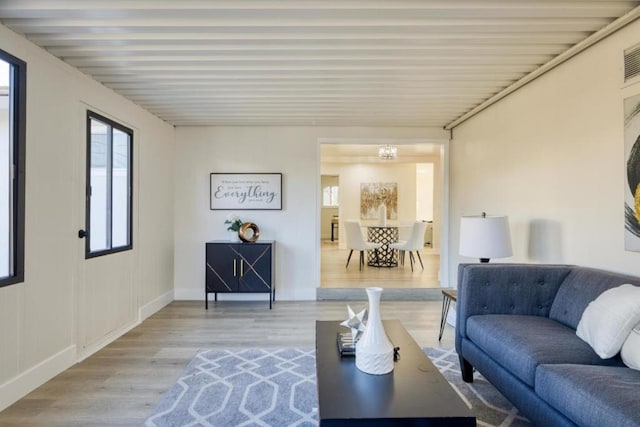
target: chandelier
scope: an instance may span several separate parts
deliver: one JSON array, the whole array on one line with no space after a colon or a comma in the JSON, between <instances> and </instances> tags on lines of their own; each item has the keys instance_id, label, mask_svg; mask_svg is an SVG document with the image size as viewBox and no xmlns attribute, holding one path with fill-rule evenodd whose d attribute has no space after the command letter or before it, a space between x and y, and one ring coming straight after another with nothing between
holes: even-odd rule
<instances>
[{"instance_id":1,"label":"chandelier","mask_svg":"<svg viewBox=\"0 0 640 427\"><path fill-rule=\"evenodd\" d=\"M386 160L392 160L396 158L397 156L397 146L393 146L388 144L386 145L379 146L379 148L378 152L379 158Z\"/></svg>"}]
</instances>

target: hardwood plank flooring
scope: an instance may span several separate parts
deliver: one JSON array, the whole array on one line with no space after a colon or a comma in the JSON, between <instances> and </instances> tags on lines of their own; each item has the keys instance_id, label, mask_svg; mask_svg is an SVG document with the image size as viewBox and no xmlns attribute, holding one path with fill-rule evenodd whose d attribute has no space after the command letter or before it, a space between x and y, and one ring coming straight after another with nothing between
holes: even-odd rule
<instances>
[{"instance_id":1,"label":"hardwood plank flooring","mask_svg":"<svg viewBox=\"0 0 640 427\"><path fill-rule=\"evenodd\" d=\"M381 286L385 288L434 288L439 287L438 273L440 266L440 257L439 252L426 246L420 253L424 266L423 271L417 258L413 271L411 271L408 253L405 257L405 265L391 268L381 268L365 266L361 272L358 267L358 252L354 251L348 268L344 268L349 254L348 249L339 249L338 241L322 240L321 245L321 288L362 288L370 286Z\"/></svg>"},{"instance_id":2,"label":"hardwood plank flooring","mask_svg":"<svg viewBox=\"0 0 640 427\"><path fill-rule=\"evenodd\" d=\"M313 347L315 343L315 320L343 320L346 316L346 303L329 301L311 302L276 302L270 312L263 302L210 302L209 311L205 310L202 302L188 301L175 301L108 346L59 375L0 413L0 426L140 426L199 349L220 348L273 347ZM403 302L405 301L382 301L381 310L384 319L399 319L421 347L454 346L454 331L449 325L440 344L437 340L442 302L435 301ZM364 306L365 302L352 302L352 306Z\"/></svg>"}]
</instances>

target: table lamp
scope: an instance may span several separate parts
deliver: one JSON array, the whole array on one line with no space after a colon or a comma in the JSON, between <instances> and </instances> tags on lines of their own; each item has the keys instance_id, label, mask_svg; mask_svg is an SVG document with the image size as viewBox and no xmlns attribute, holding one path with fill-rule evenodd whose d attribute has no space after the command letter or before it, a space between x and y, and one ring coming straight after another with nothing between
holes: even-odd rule
<instances>
[{"instance_id":1,"label":"table lamp","mask_svg":"<svg viewBox=\"0 0 640 427\"><path fill-rule=\"evenodd\" d=\"M508 216L488 216L483 211L482 215L476 216L465 216L461 217L460 228L460 233L459 254L467 257L479 258L481 263L485 263L489 262L490 258L500 258L509 257L513 254L512 250L508 220Z\"/></svg>"}]
</instances>

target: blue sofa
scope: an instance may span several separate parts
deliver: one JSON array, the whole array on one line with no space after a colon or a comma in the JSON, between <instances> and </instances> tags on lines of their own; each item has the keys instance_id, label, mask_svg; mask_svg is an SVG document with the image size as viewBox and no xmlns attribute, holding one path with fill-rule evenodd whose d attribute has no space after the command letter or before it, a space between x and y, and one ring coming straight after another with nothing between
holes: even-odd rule
<instances>
[{"instance_id":1,"label":"blue sofa","mask_svg":"<svg viewBox=\"0 0 640 427\"><path fill-rule=\"evenodd\" d=\"M460 264L458 271L458 294L456 308L456 349L459 355L463 381L472 382L474 368L507 397L535 426L640 426L640 372L626 367L618 356L603 361L588 344L577 337L575 330L587 305L605 290L627 283L640 287L640 278L590 268L563 265L499 264Z\"/></svg>"}]
</instances>

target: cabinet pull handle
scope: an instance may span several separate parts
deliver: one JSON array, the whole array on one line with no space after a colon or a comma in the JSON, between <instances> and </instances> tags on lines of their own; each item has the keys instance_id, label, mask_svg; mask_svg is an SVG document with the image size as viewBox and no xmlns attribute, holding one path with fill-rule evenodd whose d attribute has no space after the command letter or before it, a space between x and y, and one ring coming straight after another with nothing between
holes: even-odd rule
<instances>
[{"instance_id":1,"label":"cabinet pull handle","mask_svg":"<svg viewBox=\"0 0 640 427\"><path fill-rule=\"evenodd\" d=\"M236 277L237 275L237 261L235 258L233 261L233 276Z\"/></svg>"},{"instance_id":2,"label":"cabinet pull handle","mask_svg":"<svg viewBox=\"0 0 640 427\"><path fill-rule=\"evenodd\" d=\"M241 258L240 263L240 276L243 277L244 275L243 261Z\"/></svg>"}]
</instances>

